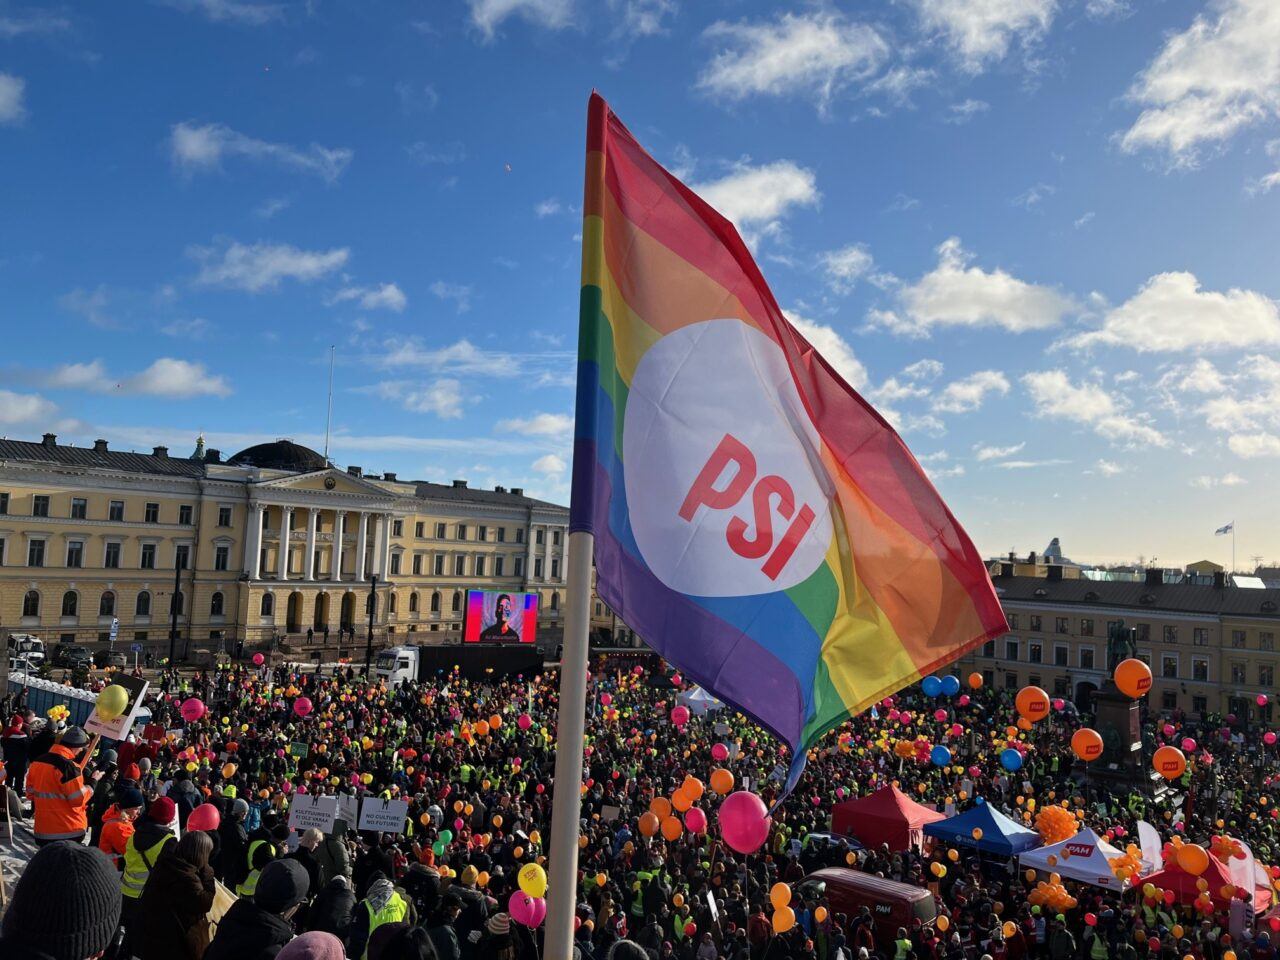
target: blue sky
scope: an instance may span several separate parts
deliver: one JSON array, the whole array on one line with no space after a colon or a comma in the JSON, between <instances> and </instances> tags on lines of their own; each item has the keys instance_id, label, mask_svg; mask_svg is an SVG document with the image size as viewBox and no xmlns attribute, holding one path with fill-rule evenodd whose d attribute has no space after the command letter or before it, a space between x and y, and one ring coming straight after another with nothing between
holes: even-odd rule
<instances>
[{"instance_id":1,"label":"blue sky","mask_svg":"<svg viewBox=\"0 0 1280 960\"><path fill-rule=\"evenodd\" d=\"M1070 556L1092 560L1229 558L1229 542L1211 531L1234 519L1241 568L1253 554L1280 560L1274 494L1280 450L1280 7L1271 0L918 0L779 5L738 0L441 0L422 2L195 0L63 6L0 1L0 321L5 331L0 433L149 449L161 442L185 453L199 430L225 454L277 435L322 445L329 345L337 345L333 457L412 478L509 484L567 503L584 121L587 94L596 86L651 151L737 223L793 320L895 424L984 552L1041 549L1056 534Z\"/></svg>"}]
</instances>

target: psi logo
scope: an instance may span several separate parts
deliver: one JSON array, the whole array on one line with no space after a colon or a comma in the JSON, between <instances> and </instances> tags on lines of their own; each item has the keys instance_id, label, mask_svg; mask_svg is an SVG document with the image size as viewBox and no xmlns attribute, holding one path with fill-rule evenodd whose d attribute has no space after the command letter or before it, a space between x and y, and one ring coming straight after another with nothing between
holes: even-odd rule
<instances>
[{"instance_id":1,"label":"psi logo","mask_svg":"<svg viewBox=\"0 0 1280 960\"><path fill-rule=\"evenodd\" d=\"M830 484L820 458L820 440L794 386L781 349L757 329L736 320L712 320L674 331L652 345L638 364L628 394L624 424L623 453L626 494L634 537L647 565L666 586L693 596L742 596L783 590L805 580L823 561L831 543Z\"/></svg>"}]
</instances>

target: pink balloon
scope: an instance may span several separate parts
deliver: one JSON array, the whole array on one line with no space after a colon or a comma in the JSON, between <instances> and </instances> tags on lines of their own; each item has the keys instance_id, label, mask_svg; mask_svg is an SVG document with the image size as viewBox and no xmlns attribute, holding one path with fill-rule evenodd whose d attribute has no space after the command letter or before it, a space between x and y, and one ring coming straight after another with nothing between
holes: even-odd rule
<instances>
[{"instance_id":1,"label":"pink balloon","mask_svg":"<svg viewBox=\"0 0 1280 960\"><path fill-rule=\"evenodd\" d=\"M643 674L644 670L642 665L637 664L632 671L634 675L639 676Z\"/></svg>"},{"instance_id":2,"label":"pink balloon","mask_svg":"<svg viewBox=\"0 0 1280 960\"><path fill-rule=\"evenodd\" d=\"M533 722L529 714L523 713L517 719L517 726L522 730L529 730Z\"/></svg>"},{"instance_id":3,"label":"pink balloon","mask_svg":"<svg viewBox=\"0 0 1280 960\"><path fill-rule=\"evenodd\" d=\"M1256 702L1258 706L1262 707L1266 706L1268 702L1268 698L1266 694L1259 694L1256 698Z\"/></svg>"},{"instance_id":4,"label":"pink balloon","mask_svg":"<svg viewBox=\"0 0 1280 960\"><path fill-rule=\"evenodd\" d=\"M1263 736L1264 743L1268 745L1274 745L1277 740L1277 734L1272 731L1267 731Z\"/></svg>"},{"instance_id":5,"label":"pink balloon","mask_svg":"<svg viewBox=\"0 0 1280 960\"><path fill-rule=\"evenodd\" d=\"M933 714L935 721L942 722L947 719L947 711L942 708L938 708Z\"/></svg>"},{"instance_id":6,"label":"pink balloon","mask_svg":"<svg viewBox=\"0 0 1280 960\"><path fill-rule=\"evenodd\" d=\"M704 811L697 807L691 807L684 813L684 821L686 829L691 833L700 834L705 833L707 828L708 823L706 815Z\"/></svg>"},{"instance_id":7,"label":"pink balloon","mask_svg":"<svg viewBox=\"0 0 1280 960\"><path fill-rule=\"evenodd\" d=\"M672 723L678 727L681 727L687 723L690 717L689 709L682 705L678 705L671 710L670 717Z\"/></svg>"},{"instance_id":8,"label":"pink balloon","mask_svg":"<svg viewBox=\"0 0 1280 960\"><path fill-rule=\"evenodd\" d=\"M964 707L969 705L971 701L969 694L962 694L957 701L959 706Z\"/></svg>"},{"instance_id":9,"label":"pink balloon","mask_svg":"<svg viewBox=\"0 0 1280 960\"><path fill-rule=\"evenodd\" d=\"M765 804L759 796L746 791L738 791L727 796L719 810L719 825L725 843L739 853L749 854L759 849L767 839L771 824Z\"/></svg>"},{"instance_id":10,"label":"pink balloon","mask_svg":"<svg viewBox=\"0 0 1280 960\"><path fill-rule=\"evenodd\" d=\"M912 721L912 714L907 711L902 711L899 715L900 722L904 725L909 725Z\"/></svg>"},{"instance_id":11,"label":"pink balloon","mask_svg":"<svg viewBox=\"0 0 1280 960\"><path fill-rule=\"evenodd\" d=\"M679 686L682 682L682 676L678 673L672 674L671 681L674 686Z\"/></svg>"},{"instance_id":12,"label":"pink balloon","mask_svg":"<svg viewBox=\"0 0 1280 960\"><path fill-rule=\"evenodd\" d=\"M602 693L600 696L600 700L601 704L605 706L609 706L613 701L611 694L607 693Z\"/></svg>"},{"instance_id":13,"label":"pink balloon","mask_svg":"<svg viewBox=\"0 0 1280 960\"><path fill-rule=\"evenodd\" d=\"M1163 725L1162 730L1165 737L1170 737L1174 734L1175 730L1174 725L1167 723Z\"/></svg>"},{"instance_id":14,"label":"pink balloon","mask_svg":"<svg viewBox=\"0 0 1280 960\"><path fill-rule=\"evenodd\" d=\"M1181 745L1182 750L1187 753L1191 753L1195 751L1197 747L1196 741L1193 738L1187 737L1182 740Z\"/></svg>"},{"instance_id":15,"label":"pink balloon","mask_svg":"<svg viewBox=\"0 0 1280 960\"><path fill-rule=\"evenodd\" d=\"M221 817L218 809L213 803L204 803L191 812L188 818L186 829L190 831L210 831L219 829Z\"/></svg>"},{"instance_id":16,"label":"pink balloon","mask_svg":"<svg viewBox=\"0 0 1280 960\"><path fill-rule=\"evenodd\" d=\"M252 658L252 662L256 665L261 666L265 661L265 656L260 652L254 654Z\"/></svg>"},{"instance_id":17,"label":"pink balloon","mask_svg":"<svg viewBox=\"0 0 1280 960\"><path fill-rule=\"evenodd\" d=\"M300 717L305 717L311 713L313 709L312 701L306 697L300 697L295 700L293 708L295 713Z\"/></svg>"},{"instance_id":18,"label":"pink balloon","mask_svg":"<svg viewBox=\"0 0 1280 960\"><path fill-rule=\"evenodd\" d=\"M845 795L845 791L843 787L837 787L836 791L835 791L837 799L843 799Z\"/></svg>"},{"instance_id":19,"label":"pink balloon","mask_svg":"<svg viewBox=\"0 0 1280 960\"><path fill-rule=\"evenodd\" d=\"M723 761L728 758L729 752L728 747L722 743L715 743L711 749L711 755L714 760L719 761Z\"/></svg>"},{"instance_id":20,"label":"pink balloon","mask_svg":"<svg viewBox=\"0 0 1280 960\"><path fill-rule=\"evenodd\" d=\"M896 709L891 709L888 714L889 719L892 721L898 721L901 716L900 712Z\"/></svg>"},{"instance_id":21,"label":"pink balloon","mask_svg":"<svg viewBox=\"0 0 1280 960\"><path fill-rule=\"evenodd\" d=\"M190 698L182 703L180 707L180 713L186 722L194 722L200 719L206 713L206 708L203 702L197 698Z\"/></svg>"},{"instance_id":22,"label":"pink balloon","mask_svg":"<svg viewBox=\"0 0 1280 960\"><path fill-rule=\"evenodd\" d=\"M508 913L515 921L529 927L536 927L538 923L538 912L536 904L541 899L533 897L521 890L516 890L511 895L508 901ZM543 907L543 915L545 915L545 901Z\"/></svg>"},{"instance_id":23,"label":"pink balloon","mask_svg":"<svg viewBox=\"0 0 1280 960\"><path fill-rule=\"evenodd\" d=\"M465 821L460 817L455 819L454 824L455 830L460 832L465 826Z\"/></svg>"},{"instance_id":24,"label":"pink balloon","mask_svg":"<svg viewBox=\"0 0 1280 960\"><path fill-rule=\"evenodd\" d=\"M1051 703L1054 710L1059 712L1063 710L1065 706L1065 700L1061 698L1054 698Z\"/></svg>"},{"instance_id":25,"label":"pink balloon","mask_svg":"<svg viewBox=\"0 0 1280 960\"><path fill-rule=\"evenodd\" d=\"M963 727L958 723L953 723L950 729L950 734L956 737L960 736L963 732Z\"/></svg>"}]
</instances>

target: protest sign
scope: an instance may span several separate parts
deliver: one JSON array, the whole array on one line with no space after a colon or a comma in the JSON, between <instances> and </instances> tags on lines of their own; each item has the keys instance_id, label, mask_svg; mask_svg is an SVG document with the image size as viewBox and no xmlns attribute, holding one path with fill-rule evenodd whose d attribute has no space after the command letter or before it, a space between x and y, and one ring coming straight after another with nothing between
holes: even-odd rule
<instances>
[{"instance_id":1,"label":"protest sign","mask_svg":"<svg viewBox=\"0 0 1280 960\"><path fill-rule=\"evenodd\" d=\"M401 800L386 800L374 797L366 797L361 805L358 829L388 833L402 833L405 829L409 802Z\"/></svg>"},{"instance_id":2,"label":"protest sign","mask_svg":"<svg viewBox=\"0 0 1280 960\"><path fill-rule=\"evenodd\" d=\"M338 801L336 797L328 796L295 794L290 805L288 824L290 828L299 832L314 828L326 833L332 833L337 810Z\"/></svg>"},{"instance_id":3,"label":"protest sign","mask_svg":"<svg viewBox=\"0 0 1280 960\"><path fill-rule=\"evenodd\" d=\"M83 725L87 733L99 735L105 739L116 740L123 740L132 726L144 699L148 686L148 682L140 678L122 674L117 674L112 677L111 685L123 687L128 692L128 700L124 712L114 719L107 721L100 718L95 709Z\"/></svg>"}]
</instances>

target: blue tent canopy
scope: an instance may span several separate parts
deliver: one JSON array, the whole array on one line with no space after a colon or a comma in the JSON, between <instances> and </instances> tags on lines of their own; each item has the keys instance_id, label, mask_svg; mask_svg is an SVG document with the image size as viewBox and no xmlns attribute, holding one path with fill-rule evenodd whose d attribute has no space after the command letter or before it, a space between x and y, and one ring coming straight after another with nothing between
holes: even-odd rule
<instances>
[{"instance_id":1,"label":"blue tent canopy","mask_svg":"<svg viewBox=\"0 0 1280 960\"><path fill-rule=\"evenodd\" d=\"M1023 827L987 803L980 801L970 809L948 819L924 825L924 834L958 846L965 846L1001 856L1011 856L1041 845L1041 839L1038 833ZM974 838L974 829L982 830L980 841Z\"/></svg>"}]
</instances>

